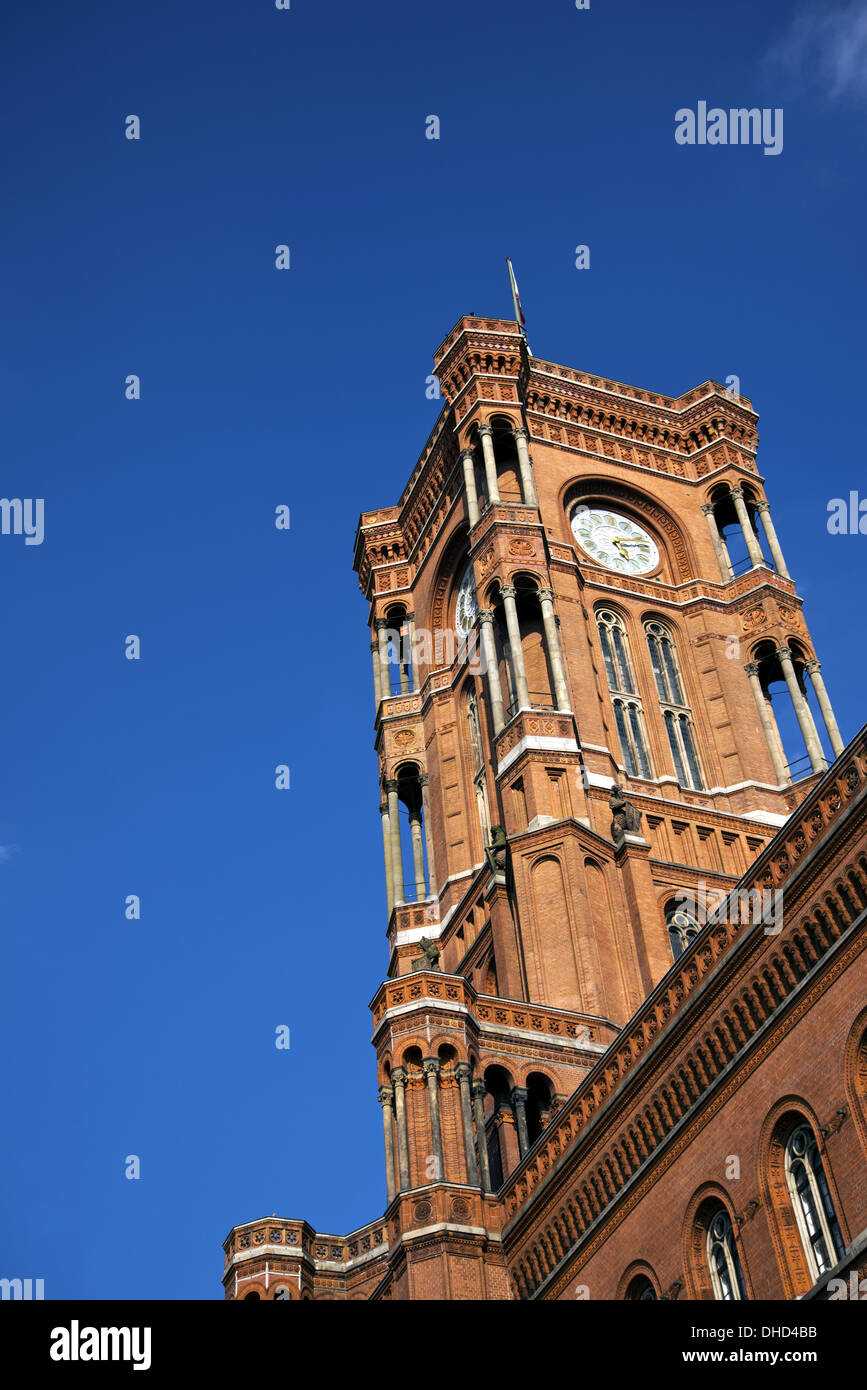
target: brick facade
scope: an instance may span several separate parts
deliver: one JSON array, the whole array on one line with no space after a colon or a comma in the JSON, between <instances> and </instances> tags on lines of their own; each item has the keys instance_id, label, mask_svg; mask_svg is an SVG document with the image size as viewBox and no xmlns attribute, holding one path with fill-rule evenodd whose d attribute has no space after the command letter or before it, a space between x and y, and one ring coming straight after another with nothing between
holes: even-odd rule
<instances>
[{"instance_id":1,"label":"brick facade","mask_svg":"<svg viewBox=\"0 0 867 1390\"><path fill-rule=\"evenodd\" d=\"M823 751L806 695L817 657L767 513L752 406L711 381L672 399L531 358L514 323L464 317L434 355L445 407L398 504L361 515L354 559L369 610L389 918L389 971L371 1003L389 1192L384 1217L347 1237L316 1234L303 1222L272 1219L234 1228L226 1242L226 1297L492 1299L719 1297L729 1278L750 1298L826 1297L829 1259L804 1251L793 1145L810 1126L813 1183L825 1183L834 1261L849 1272L866 1262L867 1030L863 919L867 898L867 736L843 749L831 715L832 762ZM811 766L788 769L768 697L772 680L796 710ZM585 508L598 526L619 525L607 556L586 549L572 523ZM731 565L723 531L738 511L750 566ZM673 903L698 904L680 939ZM704 898L738 892L711 921Z\"/></svg>"}]
</instances>

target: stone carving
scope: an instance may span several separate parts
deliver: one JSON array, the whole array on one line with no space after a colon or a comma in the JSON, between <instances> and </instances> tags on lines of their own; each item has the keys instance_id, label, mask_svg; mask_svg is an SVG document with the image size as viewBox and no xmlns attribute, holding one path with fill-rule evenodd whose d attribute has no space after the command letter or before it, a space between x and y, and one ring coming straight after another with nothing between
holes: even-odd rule
<instances>
[{"instance_id":1,"label":"stone carving","mask_svg":"<svg viewBox=\"0 0 867 1390\"><path fill-rule=\"evenodd\" d=\"M491 842L485 849L486 859L493 875L505 875L507 870L508 852L508 842L504 826L496 825L491 828Z\"/></svg>"},{"instance_id":2,"label":"stone carving","mask_svg":"<svg viewBox=\"0 0 867 1390\"><path fill-rule=\"evenodd\" d=\"M762 606L759 605L746 610L743 614L743 625L749 632L757 628L763 626L767 623L767 617Z\"/></svg>"},{"instance_id":3,"label":"stone carving","mask_svg":"<svg viewBox=\"0 0 867 1390\"><path fill-rule=\"evenodd\" d=\"M634 807L618 784L613 783L609 798L609 805L612 812L611 835L615 844L619 843L627 832L636 834L640 832L642 812Z\"/></svg>"},{"instance_id":4,"label":"stone carving","mask_svg":"<svg viewBox=\"0 0 867 1390\"><path fill-rule=\"evenodd\" d=\"M441 952L436 942L423 936L419 943L423 952L423 956L413 959L412 965L414 971L424 970L431 971L440 971L439 961Z\"/></svg>"},{"instance_id":5,"label":"stone carving","mask_svg":"<svg viewBox=\"0 0 867 1390\"><path fill-rule=\"evenodd\" d=\"M535 547L529 539L521 538L515 538L509 544L509 554L513 556L530 557L535 556L536 552Z\"/></svg>"}]
</instances>

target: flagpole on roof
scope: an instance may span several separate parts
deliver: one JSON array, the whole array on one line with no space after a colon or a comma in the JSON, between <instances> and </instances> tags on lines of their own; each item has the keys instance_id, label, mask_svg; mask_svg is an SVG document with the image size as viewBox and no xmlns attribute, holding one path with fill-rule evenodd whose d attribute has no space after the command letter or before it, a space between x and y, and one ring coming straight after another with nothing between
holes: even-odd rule
<instances>
[{"instance_id":1,"label":"flagpole on roof","mask_svg":"<svg viewBox=\"0 0 867 1390\"><path fill-rule=\"evenodd\" d=\"M511 260L507 257L507 264L514 310L515 320L520 330L528 351L528 355L533 356L527 339L526 324Z\"/></svg>"}]
</instances>

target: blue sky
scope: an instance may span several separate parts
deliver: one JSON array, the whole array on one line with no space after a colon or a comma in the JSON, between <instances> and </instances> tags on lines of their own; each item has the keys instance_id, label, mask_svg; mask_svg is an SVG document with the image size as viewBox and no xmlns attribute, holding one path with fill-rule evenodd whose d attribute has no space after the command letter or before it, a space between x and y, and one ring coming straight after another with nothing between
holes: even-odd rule
<instances>
[{"instance_id":1,"label":"blue sky","mask_svg":"<svg viewBox=\"0 0 867 1390\"><path fill-rule=\"evenodd\" d=\"M0 816L5 1104L1 1275L44 1278L47 1298L220 1298L221 1242L231 1225L276 1211L340 1233L377 1216L385 1203L381 1128L367 1006L386 967L385 908L366 613L350 564L359 511L395 502L437 415L424 390L433 351L462 313L509 315L505 257L512 255L536 355L672 394L734 373L760 413L760 466L846 740L862 722L864 537L827 534L827 501L866 486L862 439L867 5L697 4L599 0L580 13L567 0L381 3L175 0L171 3L7 5L3 13L3 496L46 499L43 544L0 535L5 748ZM675 110L698 104L784 108L784 150L676 145ZM575 245L591 246L591 269L574 269ZM275 270L275 246L290 245L291 271ZM141 376L141 401L123 398L128 374ZM141 895L141 921L126 921L124 899ZM291 767L291 791L273 787L278 763ZM291 507L290 531L273 528L276 505ZM141 637L141 660L124 659L126 635ZM124 1178L126 1155L140 1155L141 1180ZM141 140L123 138L128 114L141 117ZM425 140L427 115L440 116L441 140ZM292 1029L288 1053L273 1046L279 1024Z\"/></svg>"}]
</instances>

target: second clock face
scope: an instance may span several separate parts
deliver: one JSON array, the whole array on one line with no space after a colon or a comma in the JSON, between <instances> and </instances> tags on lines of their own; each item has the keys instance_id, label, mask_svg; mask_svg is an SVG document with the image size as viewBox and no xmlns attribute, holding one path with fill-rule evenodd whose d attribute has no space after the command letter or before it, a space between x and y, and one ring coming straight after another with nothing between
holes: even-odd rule
<instances>
[{"instance_id":1,"label":"second clock face","mask_svg":"<svg viewBox=\"0 0 867 1390\"><path fill-rule=\"evenodd\" d=\"M659 551L649 533L631 519L612 510L600 508L578 508L572 515L571 524L573 533L580 546L592 559L610 569L629 575L646 574L659 564Z\"/></svg>"}]
</instances>

